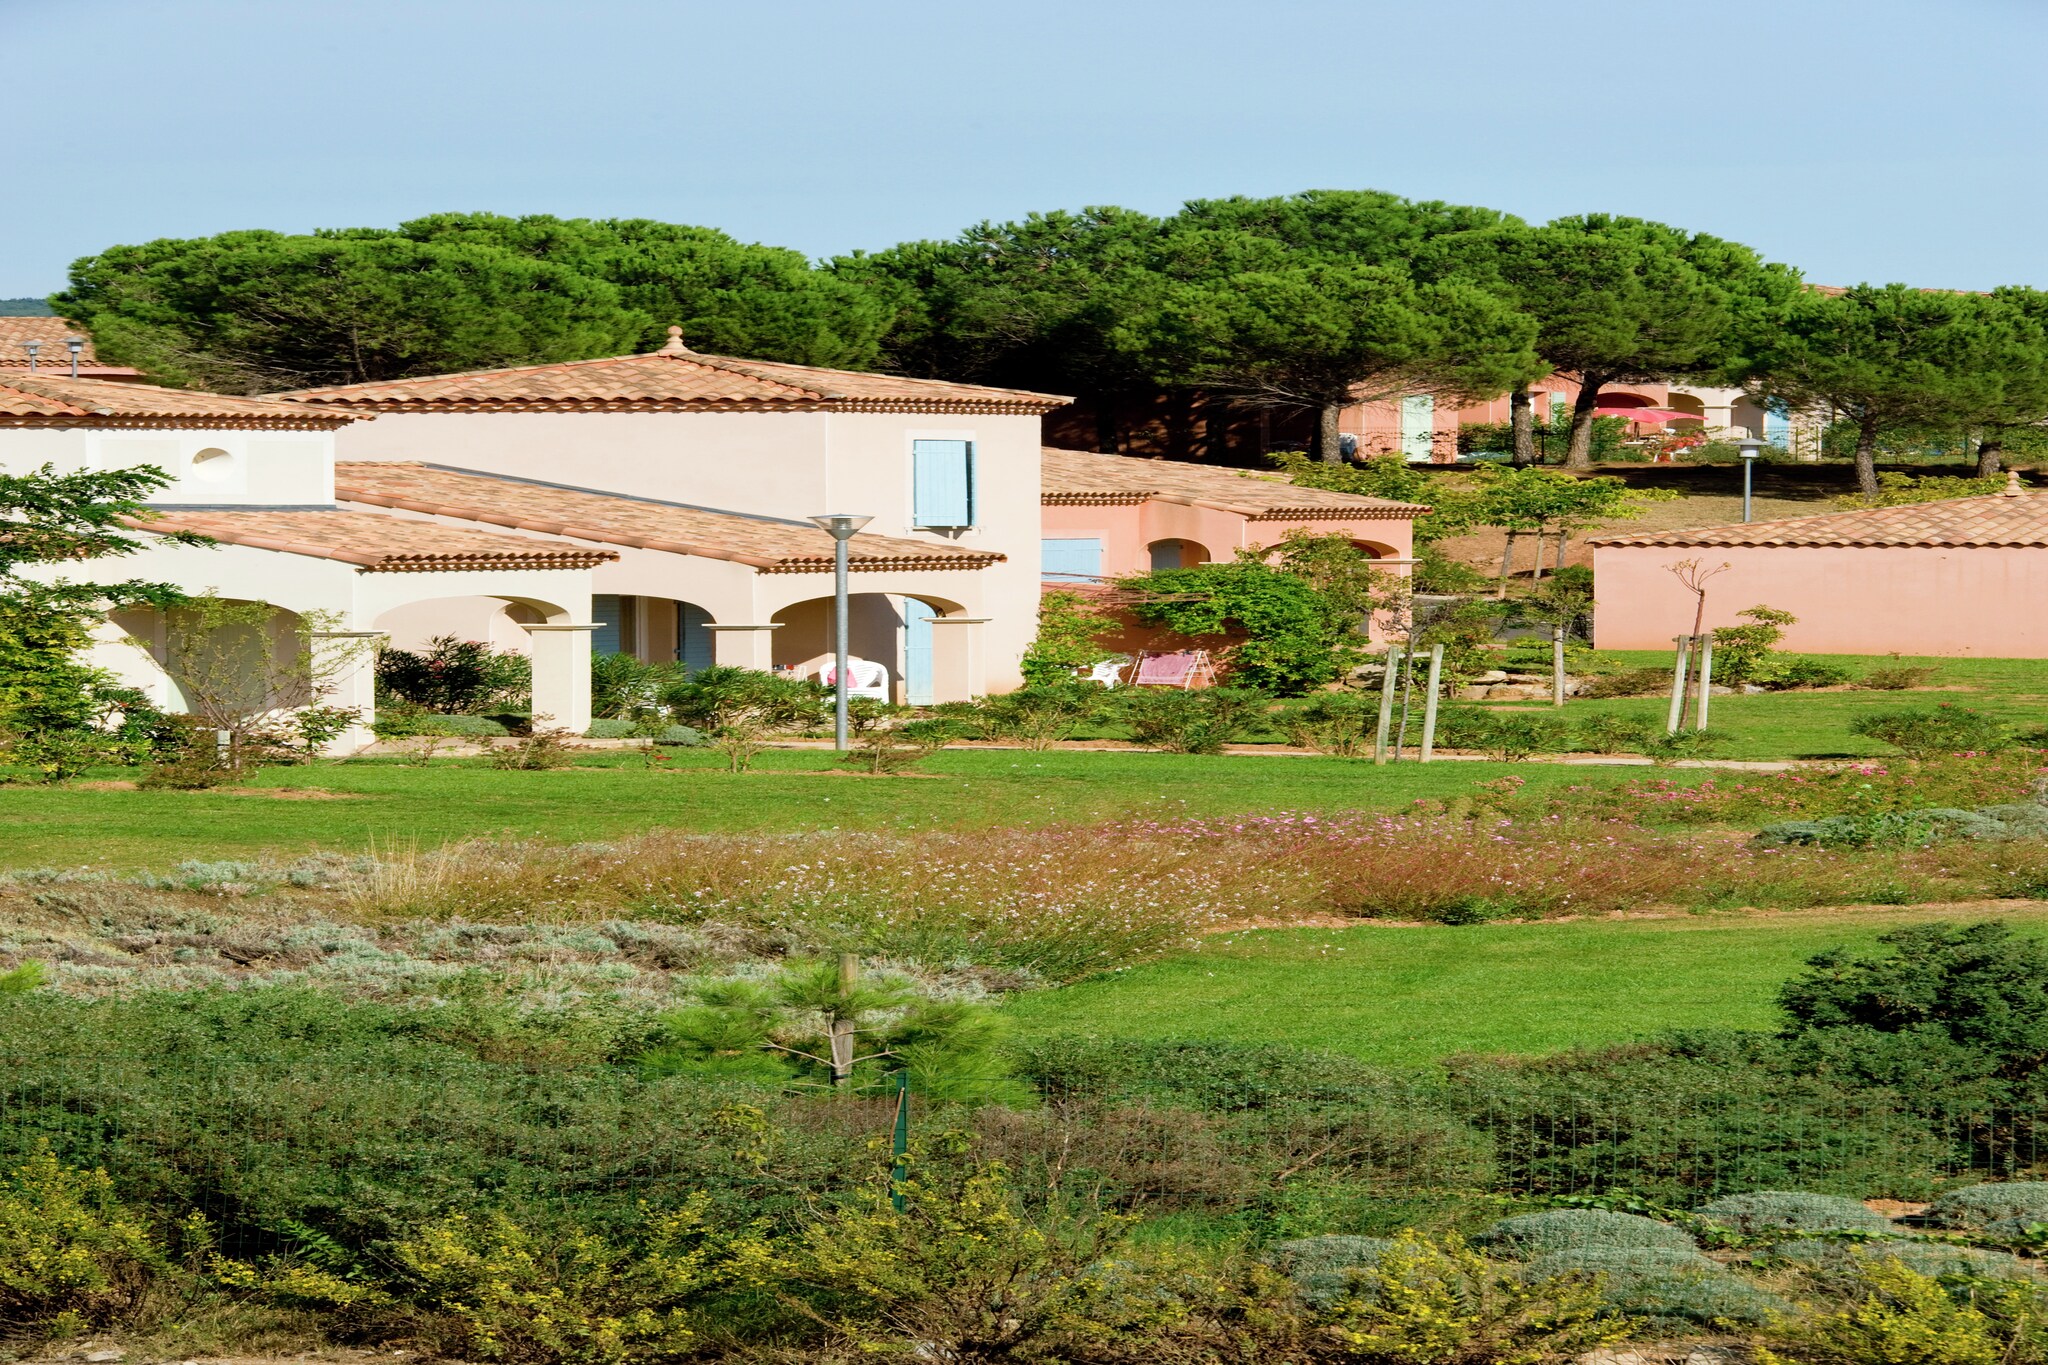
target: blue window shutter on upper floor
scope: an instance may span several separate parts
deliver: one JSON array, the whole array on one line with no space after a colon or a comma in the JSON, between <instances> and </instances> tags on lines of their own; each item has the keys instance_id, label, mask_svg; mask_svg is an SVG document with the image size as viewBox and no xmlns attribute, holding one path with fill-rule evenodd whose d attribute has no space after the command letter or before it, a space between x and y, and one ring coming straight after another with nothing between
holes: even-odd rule
<instances>
[{"instance_id":1,"label":"blue window shutter on upper floor","mask_svg":"<svg viewBox=\"0 0 2048 1365\"><path fill-rule=\"evenodd\" d=\"M593 594L591 598L592 621L599 623L591 635L591 651L594 657L620 653L622 636L622 605L620 596L613 594Z\"/></svg>"},{"instance_id":2,"label":"blue window shutter on upper floor","mask_svg":"<svg viewBox=\"0 0 2048 1365\"><path fill-rule=\"evenodd\" d=\"M1102 571L1103 541L1095 538L1047 538L1042 540L1042 578L1046 580L1071 581L1091 581L1100 577Z\"/></svg>"},{"instance_id":3,"label":"blue window shutter on upper floor","mask_svg":"<svg viewBox=\"0 0 2048 1365\"><path fill-rule=\"evenodd\" d=\"M974 460L972 442L955 440L918 440L913 442L913 470L914 524L919 527L968 527L974 525Z\"/></svg>"}]
</instances>

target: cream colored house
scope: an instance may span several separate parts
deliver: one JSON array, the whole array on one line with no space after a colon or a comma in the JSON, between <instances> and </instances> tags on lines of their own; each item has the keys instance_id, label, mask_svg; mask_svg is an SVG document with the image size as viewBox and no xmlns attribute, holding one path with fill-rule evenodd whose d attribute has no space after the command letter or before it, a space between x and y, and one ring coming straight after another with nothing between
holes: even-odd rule
<instances>
[{"instance_id":1,"label":"cream colored house","mask_svg":"<svg viewBox=\"0 0 2048 1365\"><path fill-rule=\"evenodd\" d=\"M894 695L910 703L957 699L1018 686L1020 657L1035 635L1040 572L1040 416L1068 400L1037 393L695 354L672 327L670 344L650 354L301 391L277 397L322 413L374 415L378 420L338 432L341 502L456 528L486 526L514 534L560 538L617 554L594 570L597 646L645 658L815 672L829 653L832 541L807 516L846 512L874 519L852 540L852 652L888 666ZM501 641L512 627L501 603L478 600L458 633Z\"/></svg>"},{"instance_id":2,"label":"cream colored house","mask_svg":"<svg viewBox=\"0 0 2048 1365\"><path fill-rule=\"evenodd\" d=\"M273 401L170 390L135 384L17 372L0 375L0 471L20 475L50 465L60 472L155 466L174 477L152 500L153 517L131 523L146 548L133 555L41 570L49 579L164 581L187 591L276 606L280 623L314 614L334 638L373 641L388 633L392 619L431 620L451 601L493 600L515 615L534 659L534 710L576 731L588 726L591 568L616 558L609 550L475 529L430 528L381 513L345 509L335 502L333 455L335 431L354 422L353 414ZM168 652L168 631L154 613L136 612L110 623L93 659L170 710L184 710L177 659ZM359 650L325 702L359 709L362 723L334 746L345 753L368 742L375 695L367 648ZM160 538L165 531L197 532L215 543L189 546Z\"/></svg>"}]
</instances>

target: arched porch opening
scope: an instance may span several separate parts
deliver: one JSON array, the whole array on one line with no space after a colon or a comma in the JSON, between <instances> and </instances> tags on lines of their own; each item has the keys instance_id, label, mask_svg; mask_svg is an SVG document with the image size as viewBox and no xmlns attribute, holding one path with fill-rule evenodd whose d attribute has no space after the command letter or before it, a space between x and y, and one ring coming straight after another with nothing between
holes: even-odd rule
<instances>
[{"instance_id":1,"label":"arched porch opening","mask_svg":"<svg viewBox=\"0 0 2048 1365\"><path fill-rule=\"evenodd\" d=\"M959 603L936 596L855 592L848 599L849 655L884 666L887 690L891 700L919 706L973 695L981 619L968 617ZM775 669L819 679L834 657L834 599L820 596L787 605L774 612L771 656Z\"/></svg>"},{"instance_id":2,"label":"arched porch opening","mask_svg":"<svg viewBox=\"0 0 2048 1365\"><path fill-rule=\"evenodd\" d=\"M389 607L373 619L366 634L389 648L420 650L443 638L486 644L495 655L524 657L530 680L525 704L536 724L582 732L590 723L590 664L594 627L583 615L553 601L506 594L422 598ZM366 719L375 712L375 687L366 677L357 704L365 707Z\"/></svg>"},{"instance_id":3,"label":"arched porch opening","mask_svg":"<svg viewBox=\"0 0 2048 1365\"><path fill-rule=\"evenodd\" d=\"M1168 538L1151 542L1148 546L1149 566L1154 571L1187 568L1211 562L1212 557L1206 547L1195 541L1183 538Z\"/></svg>"}]
</instances>

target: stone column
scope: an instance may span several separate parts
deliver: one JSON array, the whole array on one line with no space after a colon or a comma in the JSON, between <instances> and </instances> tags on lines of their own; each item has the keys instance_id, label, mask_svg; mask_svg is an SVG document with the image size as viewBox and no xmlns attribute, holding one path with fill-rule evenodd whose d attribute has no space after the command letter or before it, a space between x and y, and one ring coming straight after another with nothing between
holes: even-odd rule
<instances>
[{"instance_id":1,"label":"stone column","mask_svg":"<svg viewBox=\"0 0 2048 1365\"><path fill-rule=\"evenodd\" d=\"M597 624L521 624L531 639L532 681L532 707L538 726L568 730L580 735L588 729L591 721L591 635Z\"/></svg>"},{"instance_id":2,"label":"stone column","mask_svg":"<svg viewBox=\"0 0 2048 1365\"><path fill-rule=\"evenodd\" d=\"M779 623L727 624L713 623L706 626L713 636L715 664L724 667L738 667L761 671L773 671L773 631L779 628Z\"/></svg>"},{"instance_id":3,"label":"stone column","mask_svg":"<svg viewBox=\"0 0 2048 1365\"><path fill-rule=\"evenodd\" d=\"M986 692L986 671L983 659L982 627L992 618L953 616L930 617L933 627L933 698L935 702L970 700Z\"/></svg>"}]
</instances>

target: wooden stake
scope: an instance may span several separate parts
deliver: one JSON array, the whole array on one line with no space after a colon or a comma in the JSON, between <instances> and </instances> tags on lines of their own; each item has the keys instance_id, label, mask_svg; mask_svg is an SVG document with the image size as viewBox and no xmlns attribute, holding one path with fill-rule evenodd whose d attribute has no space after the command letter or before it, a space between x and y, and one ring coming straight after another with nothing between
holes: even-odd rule
<instances>
[{"instance_id":1,"label":"wooden stake","mask_svg":"<svg viewBox=\"0 0 2048 1365\"><path fill-rule=\"evenodd\" d=\"M1687 694L1688 670L1693 636L1673 637L1676 648L1673 686L1667 722L1667 734L1676 734L1682 724Z\"/></svg>"},{"instance_id":2,"label":"wooden stake","mask_svg":"<svg viewBox=\"0 0 2048 1365\"><path fill-rule=\"evenodd\" d=\"M1696 711L1696 728L1702 730L1708 728L1712 672L1712 660L1714 636L1713 632L1708 632L1699 637L1699 648L1698 693Z\"/></svg>"},{"instance_id":3,"label":"wooden stake","mask_svg":"<svg viewBox=\"0 0 2048 1365\"><path fill-rule=\"evenodd\" d=\"M1561 624L1553 624L1553 705L1562 708L1565 704L1566 672L1566 627Z\"/></svg>"},{"instance_id":4,"label":"wooden stake","mask_svg":"<svg viewBox=\"0 0 2048 1365\"><path fill-rule=\"evenodd\" d=\"M1388 746L1392 717L1394 694L1393 681L1401 646L1389 644L1383 674L1376 737L1374 763L1383 766L1388 760Z\"/></svg>"},{"instance_id":5,"label":"wooden stake","mask_svg":"<svg viewBox=\"0 0 2048 1365\"><path fill-rule=\"evenodd\" d=\"M856 990L859 966L857 956L850 953L841 953L838 962L840 1006L830 1024L829 1046L834 1086L848 1085L852 1079L855 1038L855 1021L852 1016L851 1003Z\"/></svg>"},{"instance_id":6,"label":"wooden stake","mask_svg":"<svg viewBox=\"0 0 2048 1365\"><path fill-rule=\"evenodd\" d=\"M1437 717L1444 648L1443 643L1432 645L1427 676L1427 691L1419 760L1425 763L1432 761Z\"/></svg>"}]
</instances>

